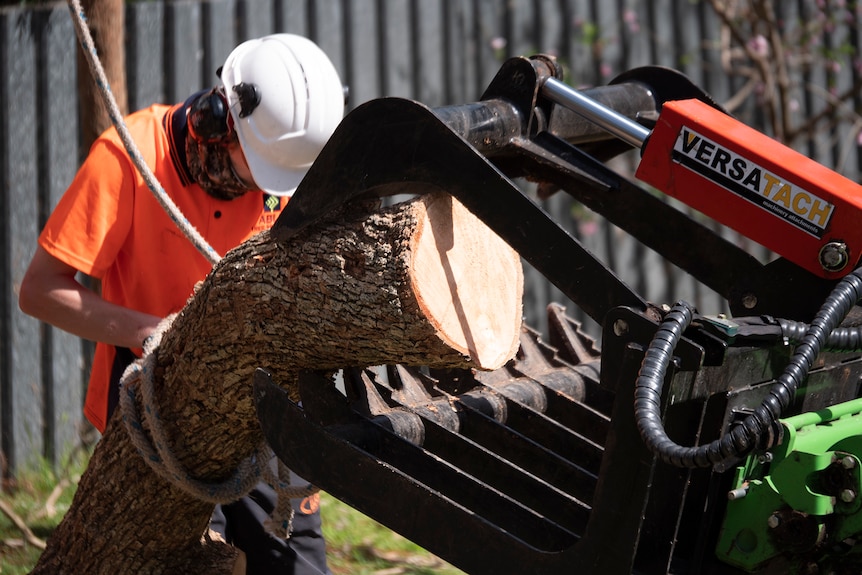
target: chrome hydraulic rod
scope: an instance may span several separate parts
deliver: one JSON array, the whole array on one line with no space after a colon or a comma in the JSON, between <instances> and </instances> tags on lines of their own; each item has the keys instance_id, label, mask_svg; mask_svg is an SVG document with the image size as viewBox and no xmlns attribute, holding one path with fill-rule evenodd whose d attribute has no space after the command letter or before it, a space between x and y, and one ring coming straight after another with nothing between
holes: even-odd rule
<instances>
[{"instance_id":1,"label":"chrome hydraulic rod","mask_svg":"<svg viewBox=\"0 0 862 575\"><path fill-rule=\"evenodd\" d=\"M560 81L549 77L542 86L542 93L552 101L565 107L581 115L620 139L631 145L640 149L644 146L646 140L650 134L650 130L631 119L598 102Z\"/></svg>"}]
</instances>

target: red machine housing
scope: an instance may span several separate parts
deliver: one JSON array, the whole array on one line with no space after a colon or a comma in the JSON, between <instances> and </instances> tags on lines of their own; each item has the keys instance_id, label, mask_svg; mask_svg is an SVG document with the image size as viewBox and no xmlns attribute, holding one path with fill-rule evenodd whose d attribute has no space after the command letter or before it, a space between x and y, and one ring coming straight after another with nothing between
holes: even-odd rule
<instances>
[{"instance_id":1,"label":"red machine housing","mask_svg":"<svg viewBox=\"0 0 862 575\"><path fill-rule=\"evenodd\" d=\"M657 124L645 144L636 177L753 240L820 277L839 278L853 269L862 252L862 186L835 172L699 100L667 101L663 106ZM846 265L824 265L821 252L827 244L834 253L837 247L846 251Z\"/></svg>"}]
</instances>

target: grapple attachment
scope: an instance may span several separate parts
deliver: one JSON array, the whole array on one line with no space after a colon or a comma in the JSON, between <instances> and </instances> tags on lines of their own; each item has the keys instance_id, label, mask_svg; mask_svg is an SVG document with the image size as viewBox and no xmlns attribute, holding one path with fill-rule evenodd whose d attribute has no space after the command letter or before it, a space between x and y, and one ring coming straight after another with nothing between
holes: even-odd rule
<instances>
[{"instance_id":1,"label":"grapple attachment","mask_svg":"<svg viewBox=\"0 0 862 575\"><path fill-rule=\"evenodd\" d=\"M611 169L605 161L640 146L647 162L664 161L673 181L691 184L680 193L692 204L703 199L675 146L695 150L695 141L684 138L689 113L674 127L661 123L664 109L679 120L678 100L708 118L728 118L713 101L675 71L651 67L632 70L605 86L577 93L562 84L552 58L539 57L506 61L479 102L433 109L404 99L375 99L346 116L272 230L277 238L287 239L356 201L442 189L452 194L602 327L601 353L560 306L550 306L548 340L525 327L518 358L494 372L438 371L402 366L344 371L343 388L318 372L300 375L301 405L293 403L263 369L255 374L254 395L265 437L281 460L307 480L472 574L698 574L860 572L854 540L862 534L853 506L817 506L818 518L795 523L817 526L816 537L804 548L753 540L794 533L746 523L812 515L806 503L835 497L806 478L783 486L779 497L752 482L787 476L786 467L770 469L769 456L781 453L783 462L804 460L809 454L783 443L790 428L775 417L763 418L764 408L788 400L788 415L815 413L858 397L862 370L858 311L844 321L850 332L828 333L847 308L848 290L862 289L862 273L853 272L834 283L858 257L855 237L842 242L827 225L812 236L789 215L754 204L728 211L720 199L709 198L718 215L775 218L765 229L795 234L782 257L764 265L715 229ZM683 306L686 323L667 327L678 306L654 306L621 280L513 181L518 177L537 182L540 197L562 190L726 298L732 317L705 317ZM646 439L633 399L637 395L661 430L681 445L707 446L722 457L703 466L675 462ZM862 457L856 431L830 450L843 462ZM643 393L643 369L658 347L664 363ZM835 467L821 454L809 458L813 475ZM738 449L724 439L740 437L737 430L750 431L754 439ZM788 204L802 209L805 199L788 183ZM813 356L810 368L801 368L793 346ZM662 175L648 164L640 173L647 182ZM813 321L800 338L790 322ZM747 220L735 228L757 234L757 222ZM755 497L742 506L727 501L742 494ZM732 195L715 180L706 189ZM787 369L799 380L786 384Z\"/></svg>"}]
</instances>

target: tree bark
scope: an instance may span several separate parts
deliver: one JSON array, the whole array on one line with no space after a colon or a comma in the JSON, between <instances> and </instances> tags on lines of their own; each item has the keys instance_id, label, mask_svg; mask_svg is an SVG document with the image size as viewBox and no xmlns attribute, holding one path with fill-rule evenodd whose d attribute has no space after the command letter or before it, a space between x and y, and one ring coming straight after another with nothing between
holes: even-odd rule
<instances>
[{"instance_id":1,"label":"tree bark","mask_svg":"<svg viewBox=\"0 0 862 575\"><path fill-rule=\"evenodd\" d=\"M447 194L433 194L382 211L346 210L338 221L306 231L281 245L266 231L228 253L203 282L163 336L156 353L153 383L157 405L146 406L162 424L172 451L197 480L222 481L263 442L250 389L255 368L263 367L297 399L296 375L303 369L325 370L396 363L442 367L499 368L516 353L520 331L523 280L519 256ZM72 507L53 534L33 573L91 574L230 573L234 567L230 547L202 539L214 505L197 499L155 473L135 449L117 410L79 485Z\"/></svg>"}]
</instances>

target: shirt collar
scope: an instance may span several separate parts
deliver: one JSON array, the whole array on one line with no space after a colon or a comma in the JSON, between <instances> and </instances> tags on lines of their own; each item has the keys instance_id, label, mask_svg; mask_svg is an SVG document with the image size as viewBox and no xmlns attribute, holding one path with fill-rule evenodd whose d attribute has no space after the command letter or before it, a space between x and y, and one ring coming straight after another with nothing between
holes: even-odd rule
<instances>
[{"instance_id":1,"label":"shirt collar","mask_svg":"<svg viewBox=\"0 0 862 575\"><path fill-rule=\"evenodd\" d=\"M186 152L186 140L188 133L187 112L193 101L208 90L202 90L193 94L183 102L176 104L169 109L163 118L163 126L168 138L170 153L173 165L183 185L187 186L194 183L188 167Z\"/></svg>"}]
</instances>

